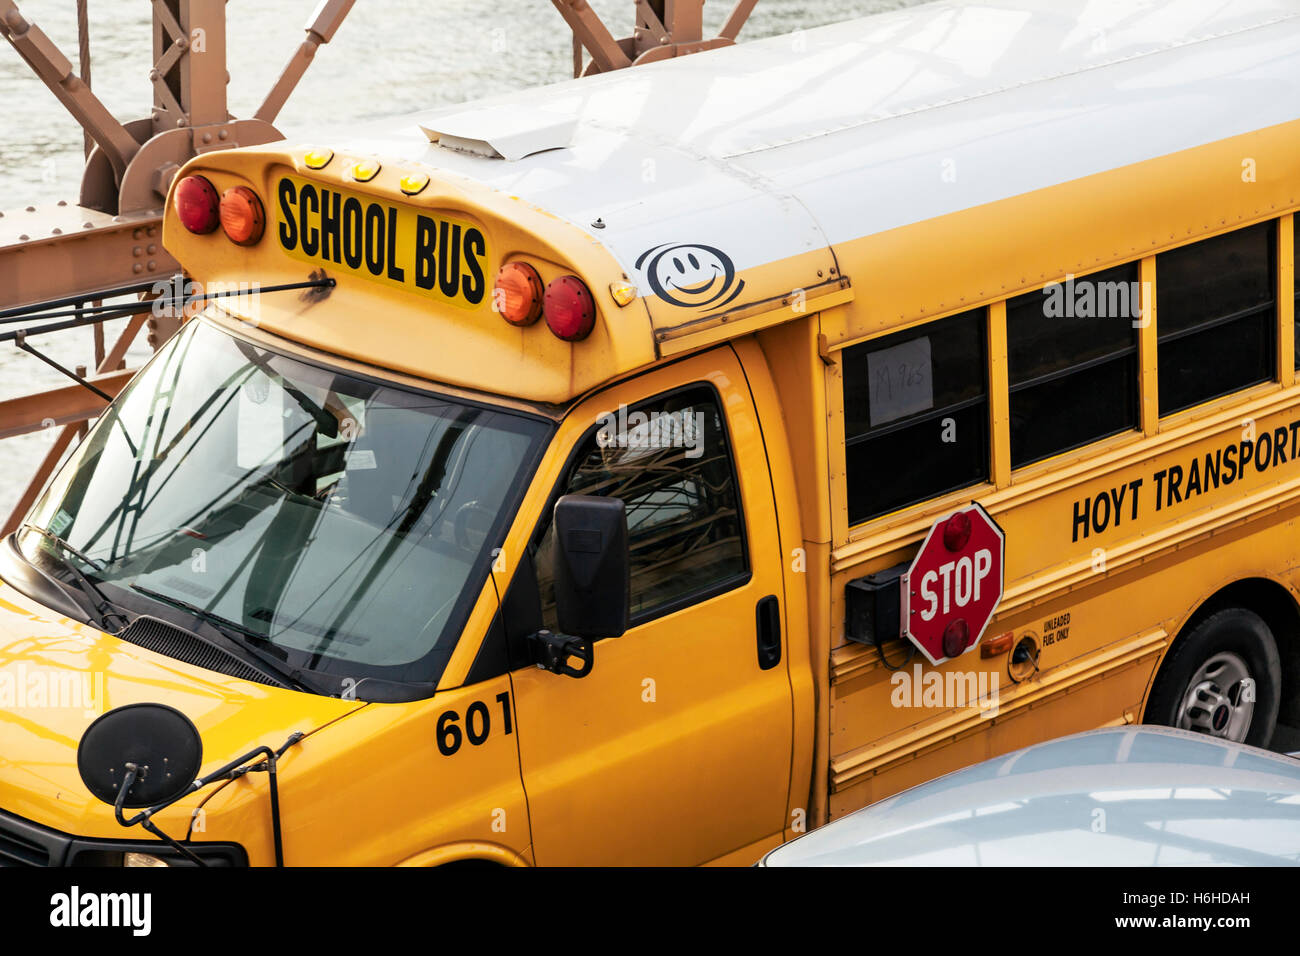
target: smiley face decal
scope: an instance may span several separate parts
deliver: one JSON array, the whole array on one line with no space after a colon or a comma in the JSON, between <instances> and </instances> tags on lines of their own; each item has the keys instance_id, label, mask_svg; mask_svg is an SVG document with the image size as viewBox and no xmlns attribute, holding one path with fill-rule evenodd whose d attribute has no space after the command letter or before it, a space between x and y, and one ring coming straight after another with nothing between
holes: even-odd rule
<instances>
[{"instance_id":1,"label":"smiley face decal","mask_svg":"<svg viewBox=\"0 0 1300 956\"><path fill-rule=\"evenodd\" d=\"M736 298L744 287L744 280L737 280L734 265L727 255L715 247L696 243L667 243L649 249L636 260L636 266L644 274L651 289L658 298L677 306L701 309L723 307Z\"/></svg>"}]
</instances>

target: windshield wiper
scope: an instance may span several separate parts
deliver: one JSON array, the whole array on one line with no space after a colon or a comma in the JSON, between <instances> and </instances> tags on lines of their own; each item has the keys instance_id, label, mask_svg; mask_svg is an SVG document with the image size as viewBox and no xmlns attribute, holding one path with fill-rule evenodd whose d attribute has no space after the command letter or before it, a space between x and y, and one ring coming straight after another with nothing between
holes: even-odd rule
<instances>
[{"instance_id":1,"label":"windshield wiper","mask_svg":"<svg viewBox=\"0 0 1300 956\"><path fill-rule=\"evenodd\" d=\"M108 633L115 633L129 623L129 619L116 609L103 590L86 576L68 556L76 557L96 570L103 570L103 565L74 547L53 532L30 523L20 525L21 530L29 530L42 536L57 548L52 553L57 556L62 564L72 572L80 584L82 592L94 603L88 614L91 624ZM109 622L110 617L122 622L115 629Z\"/></svg>"},{"instance_id":2,"label":"windshield wiper","mask_svg":"<svg viewBox=\"0 0 1300 956\"><path fill-rule=\"evenodd\" d=\"M285 682L295 689L330 696L329 692L307 681L300 669L292 668L252 645L244 638L267 639L264 635L198 606L132 582L129 586L132 590L187 612L217 631L252 657L274 676Z\"/></svg>"}]
</instances>

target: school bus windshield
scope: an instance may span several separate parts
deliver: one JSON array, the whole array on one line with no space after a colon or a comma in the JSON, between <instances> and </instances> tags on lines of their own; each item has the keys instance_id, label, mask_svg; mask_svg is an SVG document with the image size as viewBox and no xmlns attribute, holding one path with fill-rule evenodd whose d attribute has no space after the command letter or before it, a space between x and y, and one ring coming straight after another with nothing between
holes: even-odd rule
<instances>
[{"instance_id":1,"label":"school bus windshield","mask_svg":"<svg viewBox=\"0 0 1300 956\"><path fill-rule=\"evenodd\" d=\"M262 349L199 319L179 332L109 409L54 482L29 520L80 552L79 570L130 609L149 601L175 609L185 603L239 627L244 638L298 669L343 678L425 683L437 680L489 569L493 549L550 425L525 415L378 384ZM51 546L48 535L28 533L21 537L22 554L35 564Z\"/></svg>"}]
</instances>

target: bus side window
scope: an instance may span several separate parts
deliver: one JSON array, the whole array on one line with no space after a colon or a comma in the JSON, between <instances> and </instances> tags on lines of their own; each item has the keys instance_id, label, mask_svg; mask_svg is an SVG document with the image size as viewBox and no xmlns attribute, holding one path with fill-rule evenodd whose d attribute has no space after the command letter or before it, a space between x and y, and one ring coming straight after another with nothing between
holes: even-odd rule
<instances>
[{"instance_id":1,"label":"bus side window","mask_svg":"<svg viewBox=\"0 0 1300 956\"><path fill-rule=\"evenodd\" d=\"M843 366L849 523L855 524L917 502L986 480L990 469L986 343L987 312L980 308L849 347L843 352Z\"/></svg>"},{"instance_id":2,"label":"bus side window","mask_svg":"<svg viewBox=\"0 0 1300 956\"><path fill-rule=\"evenodd\" d=\"M1258 383L1273 380L1276 372L1276 223L1271 220L1156 255L1156 267L1159 386L1159 413L1163 416Z\"/></svg>"},{"instance_id":3,"label":"bus side window","mask_svg":"<svg viewBox=\"0 0 1300 956\"><path fill-rule=\"evenodd\" d=\"M743 583L749 571L734 468L717 396L710 386L693 386L612 414L583 439L560 493L620 497L626 505L631 563L631 624L636 624ZM553 578L553 531L549 523L536 549L535 561L545 627L556 630Z\"/></svg>"},{"instance_id":4,"label":"bus side window","mask_svg":"<svg viewBox=\"0 0 1300 956\"><path fill-rule=\"evenodd\" d=\"M1007 300L1007 327L1011 466L1018 467L1139 426L1138 324L1141 317L1141 298L1137 263L1130 263L1045 287Z\"/></svg>"}]
</instances>

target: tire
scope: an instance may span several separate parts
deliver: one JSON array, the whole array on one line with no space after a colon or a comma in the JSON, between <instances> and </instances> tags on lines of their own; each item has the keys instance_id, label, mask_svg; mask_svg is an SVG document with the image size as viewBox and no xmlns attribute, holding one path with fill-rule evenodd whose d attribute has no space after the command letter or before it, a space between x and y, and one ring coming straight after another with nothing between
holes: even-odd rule
<instances>
[{"instance_id":1,"label":"tire","mask_svg":"<svg viewBox=\"0 0 1300 956\"><path fill-rule=\"evenodd\" d=\"M1241 608L1228 608L1210 615L1178 642L1159 670L1145 711L1145 722L1186 729L1263 748L1268 747L1276 726L1281 694L1281 666L1275 638L1267 623L1254 612ZM1249 701L1248 682L1253 682L1254 701Z\"/></svg>"}]
</instances>

